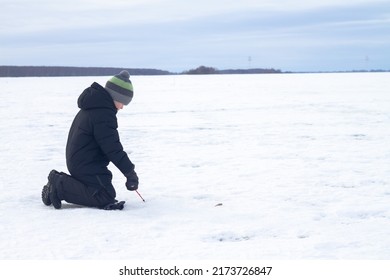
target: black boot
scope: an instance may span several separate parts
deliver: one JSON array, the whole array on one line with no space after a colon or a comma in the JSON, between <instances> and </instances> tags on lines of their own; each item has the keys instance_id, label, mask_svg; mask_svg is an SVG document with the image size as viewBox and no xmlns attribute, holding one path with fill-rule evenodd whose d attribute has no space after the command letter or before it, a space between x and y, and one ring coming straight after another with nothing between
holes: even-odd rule
<instances>
[{"instance_id":1,"label":"black boot","mask_svg":"<svg viewBox=\"0 0 390 280\"><path fill-rule=\"evenodd\" d=\"M41 195L42 201L46 206L50 206L52 204L50 199L49 192L49 183L43 187Z\"/></svg>"},{"instance_id":2,"label":"black boot","mask_svg":"<svg viewBox=\"0 0 390 280\"><path fill-rule=\"evenodd\" d=\"M49 195L48 196L48 200L53 204L54 208L59 209L62 207L61 200L58 195L58 192L57 192L59 181L58 183L58 178L60 174L55 170L52 170L49 174L48 179L49 181L48 186L49 192L48 190Z\"/></svg>"},{"instance_id":3,"label":"black boot","mask_svg":"<svg viewBox=\"0 0 390 280\"><path fill-rule=\"evenodd\" d=\"M49 182L45 185L44 186L41 193L42 202L47 206L50 206L52 203L50 199L50 189L49 184L50 186L50 181L47 181ZM53 170L52 169L51 173L54 172L54 174L60 174L57 171Z\"/></svg>"},{"instance_id":4,"label":"black boot","mask_svg":"<svg viewBox=\"0 0 390 280\"><path fill-rule=\"evenodd\" d=\"M121 201L119 202L111 203L103 207L102 209L107 210L123 210L125 202L126 201Z\"/></svg>"}]
</instances>

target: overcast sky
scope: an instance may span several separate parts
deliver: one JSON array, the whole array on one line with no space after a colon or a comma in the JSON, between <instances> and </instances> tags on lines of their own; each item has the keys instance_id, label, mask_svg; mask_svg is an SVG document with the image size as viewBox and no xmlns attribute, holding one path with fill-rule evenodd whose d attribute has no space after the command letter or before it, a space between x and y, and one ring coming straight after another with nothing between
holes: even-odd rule
<instances>
[{"instance_id":1,"label":"overcast sky","mask_svg":"<svg viewBox=\"0 0 390 280\"><path fill-rule=\"evenodd\" d=\"M0 0L0 65L105 66L131 68L155 68L173 71L182 71L202 65L211 66L221 69L236 68L273 68L285 71L324 71L362 69L390 69L390 0L194 0L33 0Z\"/></svg>"}]
</instances>

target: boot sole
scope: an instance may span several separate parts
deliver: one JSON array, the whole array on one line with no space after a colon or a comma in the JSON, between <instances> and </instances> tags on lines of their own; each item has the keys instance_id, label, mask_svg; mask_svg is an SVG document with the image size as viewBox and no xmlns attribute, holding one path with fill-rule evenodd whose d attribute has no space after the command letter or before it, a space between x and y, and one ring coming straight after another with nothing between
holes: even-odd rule
<instances>
[{"instance_id":1,"label":"boot sole","mask_svg":"<svg viewBox=\"0 0 390 280\"><path fill-rule=\"evenodd\" d=\"M46 185L45 185L42 190L41 196L42 200L42 202L45 204L43 205L50 206L52 204L49 196L49 187Z\"/></svg>"},{"instance_id":2,"label":"boot sole","mask_svg":"<svg viewBox=\"0 0 390 280\"><path fill-rule=\"evenodd\" d=\"M57 194L55 187L55 176L61 174L55 170L52 170L49 174L48 178L49 182L49 197L51 202L55 209L60 209L62 206L60 198L59 200Z\"/></svg>"}]
</instances>

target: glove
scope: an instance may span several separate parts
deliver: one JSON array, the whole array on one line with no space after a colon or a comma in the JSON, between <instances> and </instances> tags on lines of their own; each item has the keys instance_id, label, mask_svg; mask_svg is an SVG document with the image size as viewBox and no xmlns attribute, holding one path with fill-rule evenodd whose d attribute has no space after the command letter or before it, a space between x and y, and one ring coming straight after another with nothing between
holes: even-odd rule
<instances>
[{"instance_id":1,"label":"glove","mask_svg":"<svg viewBox=\"0 0 390 280\"><path fill-rule=\"evenodd\" d=\"M125 175L127 179L126 186L129 191L134 191L138 189L139 180L137 175L135 171L134 170L126 174Z\"/></svg>"}]
</instances>

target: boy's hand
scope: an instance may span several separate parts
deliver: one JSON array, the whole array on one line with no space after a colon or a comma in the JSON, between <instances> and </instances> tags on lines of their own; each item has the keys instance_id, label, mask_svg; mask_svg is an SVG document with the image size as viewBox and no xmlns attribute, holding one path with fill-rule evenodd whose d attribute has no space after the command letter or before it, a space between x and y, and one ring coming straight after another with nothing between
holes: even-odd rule
<instances>
[{"instance_id":1,"label":"boy's hand","mask_svg":"<svg viewBox=\"0 0 390 280\"><path fill-rule=\"evenodd\" d=\"M131 172L126 174L127 182L126 181L126 186L129 191L134 191L138 189L139 180L137 175L135 171L134 170Z\"/></svg>"}]
</instances>

